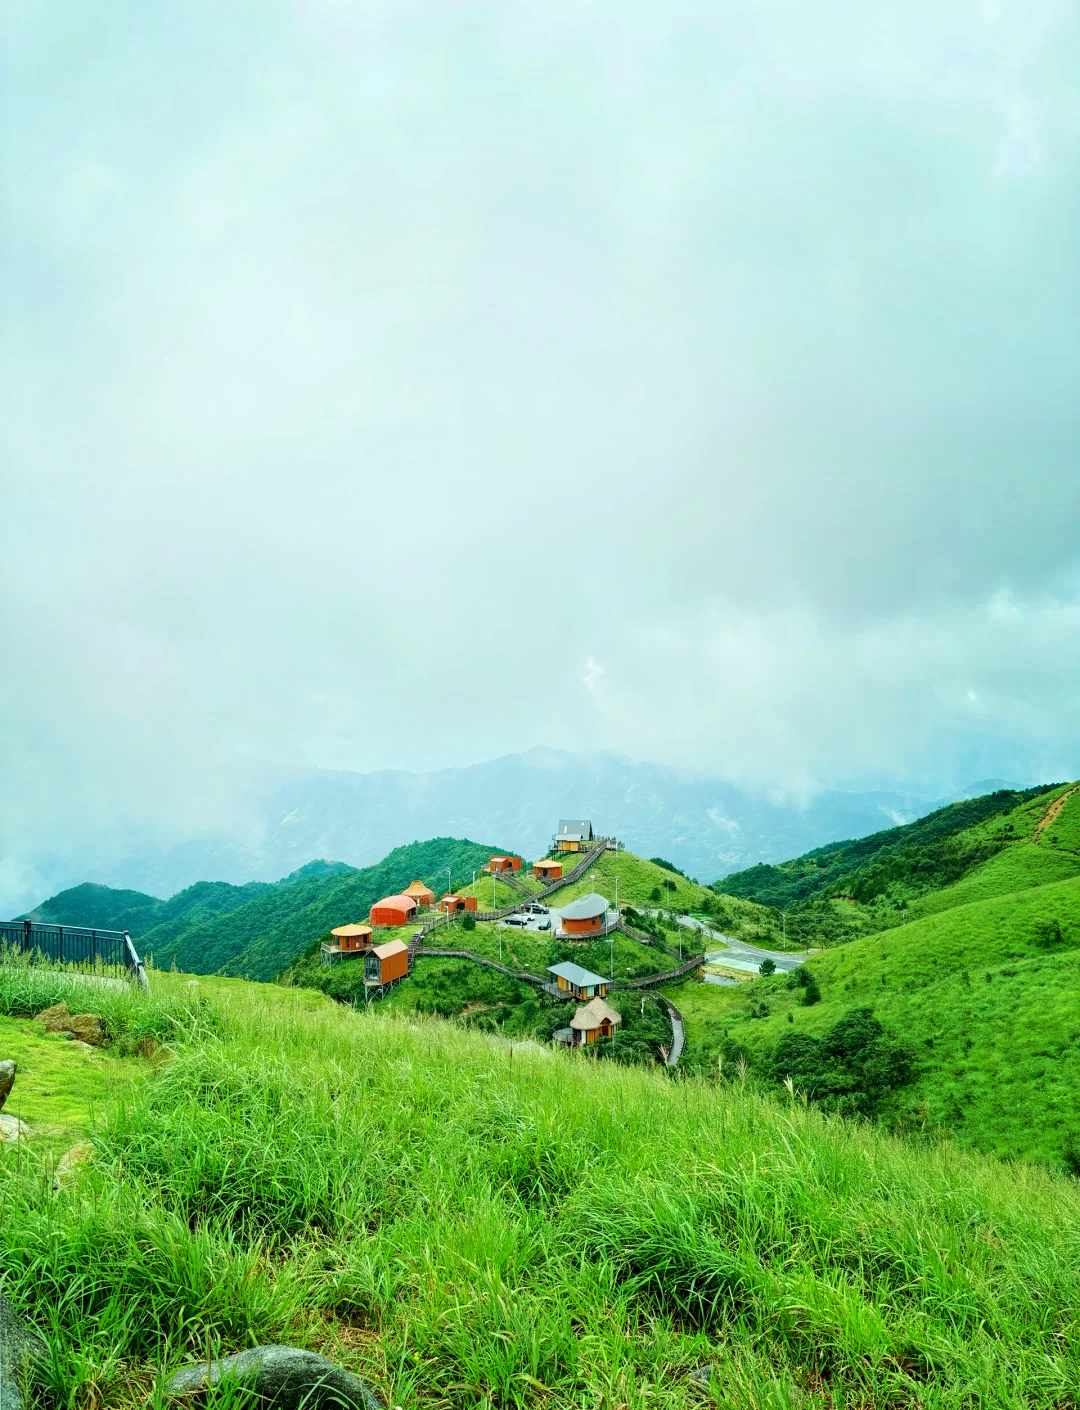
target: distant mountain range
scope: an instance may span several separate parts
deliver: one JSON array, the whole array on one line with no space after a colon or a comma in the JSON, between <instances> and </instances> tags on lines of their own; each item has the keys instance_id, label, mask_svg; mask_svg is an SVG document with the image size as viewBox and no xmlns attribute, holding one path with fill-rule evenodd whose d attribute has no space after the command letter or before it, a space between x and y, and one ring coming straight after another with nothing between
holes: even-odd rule
<instances>
[{"instance_id":1,"label":"distant mountain range","mask_svg":"<svg viewBox=\"0 0 1080 1410\"><path fill-rule=\"evenodd\" d=\"M687 873L707 883L760 862L777 862L839 838L853 838L909 821L958 796L970 796L1007 785L1001 780L985 780L945 799L920 790L824 791L800 803L769 797L705 775L630 760L605 752L571 752L540 748L470 766L423 773L387 771L366 774L322 771L282 776L253 806L257 815L244 840L217 832L195 836L166 847L135 848L81 869L70 862L39 868L40 888L35 895L11 895L8 910L25 910L51 891L90 881L167 898L197 881L274 882L318 856L360 867L371 865L396 847L431 836L494 837L530 858L544 854L559 817L589 817L599 831L618 835L634 853L665 856Z\"/></svg>"}]
</instances>

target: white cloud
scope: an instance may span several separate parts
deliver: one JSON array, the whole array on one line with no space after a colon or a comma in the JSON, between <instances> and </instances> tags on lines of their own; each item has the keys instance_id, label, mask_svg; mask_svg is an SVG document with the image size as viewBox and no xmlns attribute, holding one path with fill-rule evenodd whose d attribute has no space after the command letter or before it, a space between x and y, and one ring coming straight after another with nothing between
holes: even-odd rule
<instances>
[{"instance_id":1,"label":"white cloud","mask_svg":"<svg viewBox=\"0 0 1080 1410\"><path fill-rule=\"evenodd\" d=\"M466 12L450 3L250 11L120 4L71 49L59 12L27 9L2 21L15 63L5 105L13 143L0 222L5 315L0 365L4 513L0 518L3 759L11 848L101 811L159 828L238 813L232 761L261 757L364 768L457 763L533 744L600 745L716 769L792 796L860 771L945 772L964 750L1001 759L981 772L1075 772L1077 429L1076 207L1068 172L1077 140L1075 15L1051 3L767 4L504 5Z\"/></svg>"}]
</instances>

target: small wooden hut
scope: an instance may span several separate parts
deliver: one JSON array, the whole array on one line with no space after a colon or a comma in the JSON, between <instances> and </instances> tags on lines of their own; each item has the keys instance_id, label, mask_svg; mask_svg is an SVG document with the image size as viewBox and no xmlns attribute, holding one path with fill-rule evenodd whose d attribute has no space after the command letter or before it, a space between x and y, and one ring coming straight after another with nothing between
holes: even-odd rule
<instances>
[{"instance_id":1,"label":"small wooden hut","mask_svg":"<svg viewBox=\"0 0 1080 1410\"><path fill-rule=\"evenodd\" d=\"M592 843L594 836L591 820L560 820L554 839L555 849L561 852L579 852Z\"/></svg>"},{"instance_id":2,"label":"small wooden hut","mask_svg":"<svg viewBox=\"0 0 1080 1410\"><path fill-rule=\"evenodd\" d=\"M563 865L561 861L553 859L544 859L533 862L532 873L535 878L546 882L561 879L563 872Z\"/></svg>"},{"instance_id":3,"label":"small wooden hut","mask_svg":"<svg viewBox=\"0 0 1080 1410\"><path fill-rule=\"evenodd\" d=\"M331 929L332 942L340 951L362 951L370 945L373 932L371 925L355 924L348 924Z\"/></svg>"},{"instance_id":4,"label":"small wooden hut","mask_svg":"<svg viewBox=\"0 0 1080 1410\"><path fill-rule=\"evenodd\" d=\"M571 994L577 998L587 1000L597 996L602 997L606 995L609 980L592 972L573 962L562 962L549 967L547 972L555 976L556 986L562 992Z\"/></svg>"},{"instance_id":5,"label":"small wooden hut","mask_svg":"<svg viewBox=\"0 0 1080 1410\"><path fill-rule=\"evenodd\" d=\"M420 880L414 880L404 890L402 894L413 897L419 907L433 906L436 900L435 893Z\"/></svg>"},{"instance_id":6,"label":"small wooden hut","mask_svg":"<svg viewBox=\"0 0 1080 1410\"><path fill-rule=\"evenodd\" d=\"M607 1004L603 998L596 997L586 1004L578 1008L570 1024L574 1045L584 1045L591 1044L602 1038L611 1037L621 1025L621 1015Z\"/></svg>"},{"instance_id":7,"label":"small wooden hut","mask_svg":"<svg viewBox=\"0 0 1080 1410\"><path fill-rule=\"evenodd\" d=\"M409 956L407 944L399 940L393 940L375 947L365 956L365 980L369 983L385 986L407 976L409 968Z\"/></svg>"}]
</instances>

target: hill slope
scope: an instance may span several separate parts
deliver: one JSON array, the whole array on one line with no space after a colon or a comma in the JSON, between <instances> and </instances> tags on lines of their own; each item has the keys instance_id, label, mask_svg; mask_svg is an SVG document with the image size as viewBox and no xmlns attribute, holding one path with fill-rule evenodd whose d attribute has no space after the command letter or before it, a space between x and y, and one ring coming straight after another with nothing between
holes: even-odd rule
<instances>
[{"instance_id":1,"label":"hill slope","mask_svg":"<svg viewBox=\"0 0 1080 1410\"><path fill-rule=\"evenodd\" d=\"M203 1023L177 1029L170 1060L93 1127L94 1172L75 1172L72 1196L58 1196L49 1180L24 1178L25 1155L3 1146L1 1277L5 1293L64 1347L63 1402L112 1410L145 1402L162 1364L279 1341L320 1350L364 1376L387 1406L559 1410L586 1405L671 1410L707 1403L688 1373L713 1367L712 1398L733 1410L837 1406L1073 1410L1080 1378L1080 1344L1073 1333L1080 1296L1080 1197L1075 1182L954 1151L915 1146L723 1083L671 1082L657 1069L647 1072L506 1044L431 1021L355 1013L302 992L210 980Z\"/></svg>"},{"instance_id":2,"label":"hill slope","mask_svg":"<svg viewBox=\"0 0 1080 1410\"><path fill-rule=\"evenodd\" d=\"M143 942L160 968L171 964L196 974L221 972L269 981L333 926L365 919L373 902L419 878L440 893L445 890L448 867L454 880L468 876L498 849L464 840L438 838L395 849L377 865L343 875L304 877L290 884L273 887L246 905L151 946L151 935Z\"/></svg>"},{"instance_id":3,"label":"hill slope","mask_svg":"<svg viewBox=\"0 0 1080 1410\"><path fill-rule=\"evenodd\" d=\"M833 949L809 961L821 993L820 1003L805 1006L803 991L784 978L758 979L741 992L682 988L685 997L670 996L687 1011L692 1064L702 1070L715 1069L717 1055L744 1049L760 1079L768 1085L784 1076L784 1062L774 1063L779 1047L800 1033L819 1040L852 1009L868 1008L894 1038L908 1045L915 1062L915 1082L897 1091L882 1110L910 1127L948 1128L961 1143L1007 1156L1069 1164L1080 1151L1080 1120L1074 1096L1080 1085L1080 877L962 904ZM830 1084L829 1064L822 1054L819 1073L803 1066L794 1074L805 1090Z\"/></svg>"},{"instance_id":4,"label":"hill slope","mask_svg":"<svg viewBox=\"0 0 1080 1410\"><path fill-rule=\"evenodd\" d=\"M202 881L165 900L139 892L120 890L88 882L60 893L37 906L29 914L30 919L48 923L104 929L126 930L141 943L161 930L163 934L178 934L215 916L227 913L274 889L270 883L252 882L242 886Z\"/></svg>"},{"instance_id":5,"label":"hill slope","mask_svg":"<svg viewBox=\"0 0 1080 1410\"><path fill-rule=\"evenodd\" d=\"M776 866L759 866L717 882L713 888L786 910L791 937L809 944L832 943L899 924L909 916L1080 874L1080 790L1073 784L1020 792L1004 790L951 805L913 823L854 841L832 844Z\"/></svg>"}]
</instances>

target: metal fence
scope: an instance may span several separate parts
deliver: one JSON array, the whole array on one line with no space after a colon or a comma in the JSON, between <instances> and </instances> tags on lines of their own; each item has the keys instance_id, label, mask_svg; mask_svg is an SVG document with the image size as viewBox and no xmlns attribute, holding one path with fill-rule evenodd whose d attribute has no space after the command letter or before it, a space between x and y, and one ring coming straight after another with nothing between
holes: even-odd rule
<instances>
[{"instance_id":1,"label":"metal fence","mask_svg":"<svg viewBox=\"0 0 1080 1410\"><path fill-rule=\"evenodd\" d=\"M26 920L0 922L0 945L29 956L32 964L35 957L78 968L124 975L142 988L148 987L145 971L128 932L44 923Z\"/></svg>"}]
</instances>

